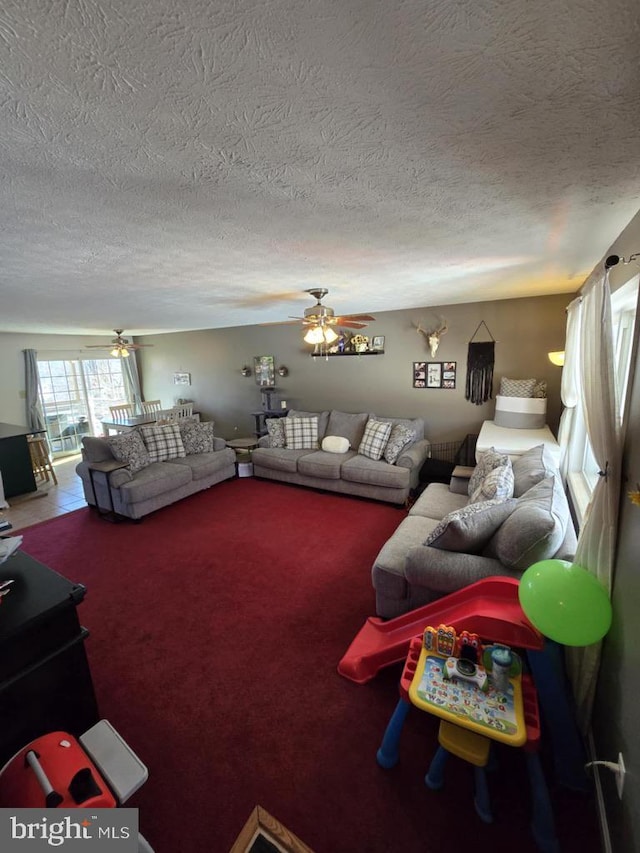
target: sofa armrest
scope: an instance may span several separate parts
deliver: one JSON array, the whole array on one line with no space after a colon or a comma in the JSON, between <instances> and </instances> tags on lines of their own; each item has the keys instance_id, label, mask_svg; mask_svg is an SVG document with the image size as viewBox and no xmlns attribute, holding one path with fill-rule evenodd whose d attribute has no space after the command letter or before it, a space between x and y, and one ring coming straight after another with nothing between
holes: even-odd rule
<instances>
[{"instance_id":1,"label":"sofa armrest","mask_svg":"<svg viewBox=\"0 0 640 853\"><path fill-rule=\"evenodd\" d=\"M451 593L484 578L499 575L519 579L523 572L509 569L496 559L468 553L442 550L429 546L420 545L411 547L407 552L405 564L405 577L410 584L433 590L439 596Z\"/></svg>"},{"instance_id":2,"label":"sofa armrest","mask_svg":"<svg viewBox=\"0 0 640 853\"><path fill-rule=\"evenodd\" d=\"M410 488L415 489L418 484L420 471L428 454L431 443L426 439L419 439L413 443L403 451L395 464L398 468L399 466L410 470Z\"/></svg>"},{"instance_id":3,"label":"sofa armrest","mask_svg":"<svg viewBox=\"0 0 640 853\"><path fill-rule=\"evenodd\" d=\"M449 487L451 492L464 495L468 495L468 487L469 481L475 468L471 466L466 466L456 465L452 473Z\"/></svg>"}]
</instances>

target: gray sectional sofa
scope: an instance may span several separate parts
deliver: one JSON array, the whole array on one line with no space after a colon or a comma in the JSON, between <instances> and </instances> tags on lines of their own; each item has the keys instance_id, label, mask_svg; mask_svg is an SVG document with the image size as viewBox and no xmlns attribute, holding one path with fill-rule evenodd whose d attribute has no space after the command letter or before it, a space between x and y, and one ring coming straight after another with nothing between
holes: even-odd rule
<instances>
[{"instance_id":1,"label":"gray sectional sofa","mask_svg":"<svg viewBox=\"0 0 640 853\"><path fill-rule=\"evenodd\" d=\"M554 558L571 560L575 553L577 541L568 503L559 473L545 446L540 444L511 461L492 448L482 455L469 480L453 477L450 485L432 483L425 489L396 530L377 555L372 570L372 580L375 591L377 615L384 618L396 617L486 577L501 575L519 578L523 571L539 560ZM489 467L501 459L503 464ZM504 465L502 473L496 470Z\"/></svg>"},{"instance_id":2,"label":"gray sectional sofa","mask_svg":"<svg viewBox=\"0 0 640 853\"><path fill-rule=\"evenodd\" d=\"M141 427L124 434L107 438L83 436L83 460L75 468L82 480L85 498L90 506L96 506L103 511L113 510L120 515L136 519L222 481L236 476L235 452L227 447L224 439L213 436L213 423L184 424L150 428ZM169 432L173 440L168 451L157 441ZM126 467L114 467L126 463ZM146 435L146 444L141 435Z\"/></svg>"},{"instance_id":3,"label":"gray sectional sofa","mask_svg":"<svg viewBox=\"0 0 640 853\"><path fill-rule=\"evenodd\" d=\"M403 505L419 481L419 472L428 454L430 442L424 438L424 421L420 419L386 418L367 413L348 413L336 410L317 412L290 411L282 422L293 420L304 421L317 420L317 433L311 436L304 447L293 446L277 441L273 432L259 439L259 446L252 452L253 472L256 477L384 501ZM361 452L370 421L390 425L390 435L379 460ZM397 435L412 436L399 448ZM390 450L392 445L399 452L395 460ZM282 429L294 428L290 422L282 424Z\"/></svg>"}]
</instances>

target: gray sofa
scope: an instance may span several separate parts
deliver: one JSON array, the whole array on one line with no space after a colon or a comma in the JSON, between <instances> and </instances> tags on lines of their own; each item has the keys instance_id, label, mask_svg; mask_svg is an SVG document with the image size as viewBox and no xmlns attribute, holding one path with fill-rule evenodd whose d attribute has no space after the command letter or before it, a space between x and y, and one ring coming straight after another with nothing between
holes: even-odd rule
<instances>
[{"instance_id":1,"label":"gray sofa","mask_svg":"<svg viewBox=\"0 0 640 853\"><path fill-rule=\"evenodd\" d=\"M491 488L497 482L495 469L481 469L485 454L481 458L470 480L453 477L450 485L433 482L425 489L396 530L377 555L372 570L372 580L375 591L377 615L384 618L396 617L486 577L501 575L519 578L523 571L539 560L554 558L572 560L577 543L569 507L560 476L544 444L531 449L510 462L507 455L508 469L500 475L505 479L510 469L513 498ZM492 448L486 454L497 454L488 461L495 461L499 454ZM483 492L476 492L481 483L487 483Z\"/></svg>"},{"instance_id":2,"label":"gray sofa","mask_svg":"<svg viewBox=\"0 0 640 853\"><path fill-rule=\"evenodd\" d=\"M114 470L108 470L123 461L121 452L116 457L113 439L88 436L83 437L83 460L75 468L82 480L85 498L88 504L106 511L112 508L117 514L134 519L140 519L147 514L222 481L236 476L235 452L226 446L224 439L213 436L210 422L211 433L204 446L214 448L205 452L192 452L198 449L198 442L189 444L186 433L184 446L186 455L161 461L136 460L127 467L119 467ZM206 428L207 424L197 424L198 428ZM200 436L206 430L199 429ZM114 443L117 450L119 441Z\"/></svg>"},{"instance_id":3,"label":"gray sofa","mask_svg":"<svg viewBox=\"0 0 640 853\"><path fill-rule=\"evenodd\" d=\"M286 419L317 419L317 439L304 448L296 449L289 446L272 446L273 436L269 435L259 438L259 447L252 452L253 476L299 485L403 505L419 481L419 473L428 453L430 442L424 438L424 423L422 419L385 418L367 413L347 413L336 410L317 412L307 412L290 410ZM375 459L358 452L370 419L391 424L391 430L397 425L406 427L413 434L413 439L403 446L396 460L391 463L384 458ZM329 438L333 442L335 438L346 439L350 447L344 452L332 452L321 448L324 439ZM393 433L388 442L391 447Z\"/></svg>"}]
</instances>

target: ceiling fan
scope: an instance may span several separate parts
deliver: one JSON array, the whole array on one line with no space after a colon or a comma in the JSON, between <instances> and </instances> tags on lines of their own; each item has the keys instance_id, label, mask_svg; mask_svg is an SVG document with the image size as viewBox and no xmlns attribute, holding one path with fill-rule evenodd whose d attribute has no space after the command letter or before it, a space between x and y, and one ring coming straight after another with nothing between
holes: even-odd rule
<instances>
[{"instance_id":1,"label":"ceiling fan","mask_svg":"<svg viewBox=\"0 0 640 853\"><path fill-rule=\"evenodd\" d=\"M138 344L130 343L128 339L122 337L123 329L113 329L116 334L116 338L112 339L111 344L95 345L87 345L86 348L93 348L110 350L110 354L114 357L126 358L130 356L130 352L146 346L154 346L151 344Z\"/></svg>"},{"instance_id":2,"label":"ceiling fan","mask_svg":"<svg viewBox=\"0 0 640 853\"><path fill-rule=\"evenodd\" d=\"M333 343L338 337L332 326L357 329L365 328L369 322L375 321L375 317L366 314L336 315L333 308L323 305L321 301L329 292L324 288L313 288L305 291L316 299L316 305L304 310L304 317L291 317L291 319L302 321L303 326L307 331L304 337L305 342L313 344Z\"/></svg>"}]
</instances>

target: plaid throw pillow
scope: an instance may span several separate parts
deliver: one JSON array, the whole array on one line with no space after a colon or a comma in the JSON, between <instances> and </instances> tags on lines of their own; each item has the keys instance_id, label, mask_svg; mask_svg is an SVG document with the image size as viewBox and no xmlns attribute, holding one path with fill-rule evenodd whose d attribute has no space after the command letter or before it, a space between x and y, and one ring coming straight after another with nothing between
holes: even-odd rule
<instances>
[{"instance_id":1,"label":"plaid throw pillow","mask_svg":"<svg viewBox=\"0 0 640 853\"><path fill-rule=\"evenodd\" d=\"M390 422L377 421L369 419L366 425L363 437L358 449L358 453L374 460L380 460L388 441L392 426Z\"/></svg>"},{"instance_id":2,"label":"plaid throw pillow","mask_svg":"<svg viewBox=\"0 0 640 853\"><path fill-rule=\"evenodd\" d=\"M286 439L286 446L291 449L317 449L318 445L318 417L310 417L292 418L288 417L283 419Z\"/></svg>"},{"instance_id":3,"label":"plaid throw pillow","mask_svg":"<svg viewBox=\"0 0 640 853\"><path fill-rule=\"evenodd\" d=\"M140 428L152 462L162 461L174 458L185 457L186 453L182 440L178 423L173 424L146 426Z\"/></svg>"}]
</instances>

